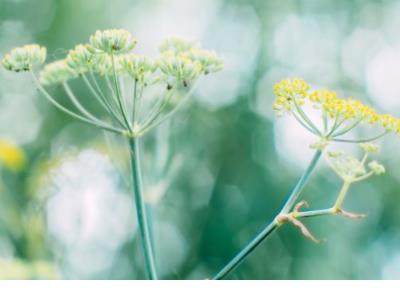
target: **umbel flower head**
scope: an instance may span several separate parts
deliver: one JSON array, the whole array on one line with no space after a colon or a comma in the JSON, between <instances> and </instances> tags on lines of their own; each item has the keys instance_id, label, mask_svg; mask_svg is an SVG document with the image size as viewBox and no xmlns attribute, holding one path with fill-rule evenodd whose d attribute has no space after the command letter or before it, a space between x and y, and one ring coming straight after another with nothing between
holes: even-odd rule
<instances>
[{"instance_id":1,"label":"umbel flower head","mask_svg":"<svg viewBox=\"0 0 400 302\"><path fill-rule=\"evenodd\" d=\"M329 165L332 169L342 180L346 182L351 183L357 182L368 178L373 175L380 175L385 173L385 169L383 165L374 160L367 163L368 157L370 153L379 153L379 146L369 143L363 143L358 146L363 150L364 154L361 160L352 155L346 154L342 151L331 151L327 152L326 159Z\"/></svg>"},{"instance_id":2,"label":"umbel flower head","mask_svg":"<svg viewBox=\"0 0 400 302\"><path fill-rule=\"evenodd\" d=\"M131 35L127 30L121 29L110 29L112 30L97 31L91 36L89 40L90 42L88 48L90 52L98 54L101 53L113 54L126 53L132 50L136 46L137 40L133 39Z\"/></svg>"},{"instance_id":3,"label":"umbel flower head","mask_svg":"<svg viewBox=\"0 0 400 302\"><path fill-rule=\"evenodd\" d=\"M118 59L117 65L119 66L123 73L125 73L135 80L139 82L148 84L151 76L156 70L158 66L155 60L147 56L143 55L129 54L121 55Z\"/></svg>"},{"instance_id":4,"label":"umbel flower head","mask_svg":"<svg viewBox=\"0 0 400 302\"><path fill-rule=\"evenodd\" d=\"M65 60L67 65L78 74L82 74L88 72L95 62L94 61L95 57L88 49L88 45L78 44L74 49L70 50Z\"/></svg>"},{"instance_id":5,"label":"umbel flower head","mask_svg":"<svg viewBox=\"0 0 400 302\"><path fill-rule=\"evenodd\" d=\"M196 47L194 43L177 38L168 39L160 45L160 58L152 58L148 56L131 52L136 45L136 41L129 32L123 29L110 29L112 30L97 31L91 36L87 44L79 44L69 51L66 58L49 63L41 70L38 79L31 67L41 64L45 61L46 48L36 45L31 45L13 49L3 60L3 65L6 69L16 71L23 70L30 71L41 92L51 103L61 110L77 119L110 131L129 136L138 136L142 135L168 118L188 99L200 77L219 71L223 68L223 61L213 52ZM104 114L108 115L107 120L88 111L75 94L68 83L73 80L81 80L87 87L92 96L93 100L98 102ZM63 88L66 94L78 112L72 111L53 98L47 90L47 86L59 86ZM139 117L137 108L142 100L145 88L154 85L162 85L165 89L154 89L162 93L144 106L148 111L141 109ZM131 87L124 85L129 80Z\"/></svg>"},{"instance_id":6,"label":"umbel flower head","mask_svg":"<svg viewBox=\"0 0 400 302\"><path fill-rule=\"evenodd\" d=\"M355 142L353 141L339 138L360 125L373 125L382 131L378 135L361 141L372 141L390 132L400 133L400 119L387 114L380 114L376 112L374 108L366 105L362 102L353 98L341 98L333 91L325 89L312 90L310 85L303 80L298 78L286 79L274 85L274 91L276 98L272 108L280 115L287 114L293 115L304 128L328 141ZM317 125L310 119L306 113L307 110L317 110L321 118L322 127Z\"/></svg>"},{"instance_id":7,"label":"umbel flower head","mask_svg":"<svg viewBox=\"0 0 400 302\"><path fill-rule=\"evenodd\" d=\"M52 85L61 84L77 76L77 74L74 70L69 67L66 60L59 60L46 65L40 74L40 83L45 86Z\"/></svg>"},{"instance_id":8,"label":"umbel flower head","mask_svg":"<svg viewBox=\"0 0 400 302\"><path fill-rule=\"evenodd\" d=\"M10 53L5 56L2 61L2 64L7 70L16 72L25 71L30 71L35 65L39 65L44 63L46 59L46 48L40 46L35 44L30 44L32 45L27 45L20 47L12 49Z\"/></svg>"}]
</instances>

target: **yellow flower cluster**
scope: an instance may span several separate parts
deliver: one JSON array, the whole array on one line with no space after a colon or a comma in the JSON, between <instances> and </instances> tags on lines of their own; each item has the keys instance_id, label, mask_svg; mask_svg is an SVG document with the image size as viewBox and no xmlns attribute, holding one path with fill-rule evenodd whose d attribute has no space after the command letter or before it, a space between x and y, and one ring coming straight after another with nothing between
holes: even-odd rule
<instances>
[{"instance_id":1,"label":"yellow flower cluster","mask_svg":"<svg viewBox=\"0 0 400 302\"><path fill-rule=\"evenodd\" d=\"M275 85L274 85L273 89L276 96L275 101L273 105L273 109L280 113L289 112L293 109L294 105L304 105L304 100L308 95L308 91L310 90L310 86L302 79L294 78L293 80L289 79L283 80Z\"/></svg>"},{"instance_id":2,"label":"yellow flower cluster","mask_svg":"<svg viewBox=\"0 0 400 302\"><path fill-rule=\"evenodd\" d=\"M313 108L322 111L320 112L333 122L334 120L338 125L348 121L352 121L356 123L361 122L365 122L371 124L380 124L386 131L400 132L400 119L387 114L379 114L371 107L366 105L359 100L351 98L342 99L337 96L336 92L325 89L310 91L310 85L301 79L296 78L292 79L286 79L281 81L274 86L274 91L276 98L272 108L280 114L289 113L296 113L301 110L301 106L308 104Z\"/></svg>"}]
</instances>

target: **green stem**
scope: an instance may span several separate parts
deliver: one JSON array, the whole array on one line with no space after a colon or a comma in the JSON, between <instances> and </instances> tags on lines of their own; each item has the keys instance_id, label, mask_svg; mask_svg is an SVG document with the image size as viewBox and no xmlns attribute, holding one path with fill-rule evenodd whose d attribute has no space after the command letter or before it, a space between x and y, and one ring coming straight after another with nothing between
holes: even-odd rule
<instances>
[{"instance_id":1,"label":"green stem","mask_svg":"<svg viewBox=\"0 0 400 302\"><path fill-rule=\"evenodd\" d=\"M186 102L193 93L198 83L198 81L193 84L191 88L188 92L183 98L176 106L175 108L174 108L163 116L158 120L153 121L141 130L140 135L142 135L150 130L155 127L156 127L162 123L173 115L180 109L182 105L186 103Z\"/></svg>"},{"instance_id":2,"label":"green stem","mask_svg":"<svg viewBox=\"0 0 400 302\"><path fill-rule=\"evenodd\" d=\"M118 103L122 116L127 128L132 132L132 128L128 119L126 110L125 109L123 103L121 92L117 75L115 65L115 60L113 54L111 54L111 58L113 74L114 85L115 87Z\"/></svg>"},{"instance_id":3,"label":"green stem","mask_svg":"<svg viewBox=\"0 0 400 302\"><path fill-rule=\"evenodd\" d=\"M335 214L334 209L330 208L327 209L311 210L299 212L295 214L295 218L304 218L322 216Z\"/></svg>"},{"instance_id":4,"label":"green stem","mask_svg":"<svg viewBox=\"0 0 400 302\"><path fill-rule=\"evenodd\" d=\"M292 113L295 118L304 128L313 133L317 135L319 135L316 131L303 122L301 118L296 114L297 113L293 111Z\"/></svg>"},{"instance_id":5,"label":"green stem","mask_svg":"<svg viewBox=\"0 0 400 302\"><path fill-rule=\"evenodd\" d=\"M66 93L74 105L80 112L82 114L88 118L100 123L103 122L93 115L87 110L83 106L76 97L74 93L72 91L70 87L67 82L65 82L62 84Z\"/></svg>"},{"instance_id":6,"label":"green stem","mask_svg":"<svg viewBox=\"0 0 400 302\"><path fill-rule=\"evenodd\" d=\"M278 227L276 220L274 220L262 229L254 238L221 270L212 278L215 280L222 280L238 266L252 251Z\"/></svg>"},{"instance_id":7,"label":"green stem","mask_svg":"<svg viewBox=\"0 0 400 302\"><path fill-rule=\"evenodd\" d=\"M104 123L104 122L100 123L84 117L66 108L58 103L44 88L40 83L36 76L32 71L31 74L35 83L39 90L50 102L52 104L60 110L69 115L81 121L98 127L112 132L124 135L126 134L124 130L112 126Z\"/></svg>"},{"instance_id":8,"label":"green stem","mask_svg":"<svg viewBox=\"0 0 400 302\"><path fill-rule=\"evenodd\" d=\"M386 131L376 136L366 139L357 140L337 139L332 139L332 141L348 143L364 143L368 142L373 141L382 137L388 133L390 131Z\"/></svg>"},{"instance_id":9,"label":"green stem","mask_svg":"<svg viewBox=\"0 0 400 302\"><path fill-rule=\"evenodd\" d=\"M305 172L303 174L287 199L278 215L257 234L236 256L221 270L215 275L214 280L219 280L223 279L230 273L239 266L239 265L255 248L275 230L278 226L276 219L279 215L287 214L293 206L299 195L303 189L320 158L323 151L317 150Z\"/></svg>"},{"instance_id":10,"label":"green stem","mask_svg":"<svg viewBox=\"0 0 400 302\"><path fill-rule=\"evenodd\" d=\"M136 110L137 104L136 106L137 98L137 84L138 82L135 78L134 83L133 92L132 109L132 124L135 125L136 121Z\"/></svg>"},{"instance_id":11,"label":"green stem","mask_svg":"<svg viewBox=\"0 0 400 302\"><path fill-rule=\"evenodd\" d=\"M363 119L360 119L358 120L354 123L347 127L346 127L340 131L336 132L337 133L333 133L333 137L336 137L344 134L348 132L357 126L362 120ZM336 130L335 128L334 130Z\"/></svg>"},{"instance_id":12,"label":"green stem","mask_svg":"<svg viewBox=\"0 0 400 302\"><path fill-rule=\"evenodd\" d=\"M333 208L337 209L341 209L343 203L345 199L347 193L350 187L351 183L350 181L344 181L342 187L336 200Z\"/></svg>"},{"instance_id":13,"label":"green stem","mask_svg":"<svg viewBox=\"0 0 400 302\"><path fill-rule=\"evenodd\" d=\"M146 269L149 279L153 280L157 280L157 275L154 256L153 249L151 242L151 237L148 219L148 217L146 214L146 210L145 205L142 198L142 186L141 179L140 162L139 143L138 138L132 137L129 138L130 156L131 165L132 173L132 183L134 195L138 223L144 256L145 259Z\"/></svg>"},{"instance_id":14,"label":"green stem","mask_svg":"<svg viewBox=\"0 0 400 302\"><path fill-rule=\"evenodd\" d=\"M317 150L314 155L309 165L306 170L301 177L292 191L284 205L281 211L281 214L285 214L289 212L293 206L304 187L320 158L322 154L322 150Z\"/></svg>"},{"instance_id":15,"label":"green stem","mask_svg":"<svg viewBox=\"0 0 400 302\"><path fill-rule=\"evenodd\" d=\"M321 135L321 132L313 123L308 117L306 114L299 105L295 99L293 101L296 109L300 116L305 122L307 124L313 129L315 129L313 130L319 134L317 135Z\"/></svg>"},{"instance_id":16,"label":"green stem","mask_svg":"<svg viewBox=\"0 0 400 302\"><path fill-rule=\"evenodd\" d=\"M90 72L90 76L95 87L93 87L86 75L82 75L82 77L86 85L89 89L96 99L107 112L112 115L117 123L121 126L125 128L125 126L118 115L111 106L108 102L107 99L101 89L93 73L94 72Z\"/></svg>"}]
</instances>

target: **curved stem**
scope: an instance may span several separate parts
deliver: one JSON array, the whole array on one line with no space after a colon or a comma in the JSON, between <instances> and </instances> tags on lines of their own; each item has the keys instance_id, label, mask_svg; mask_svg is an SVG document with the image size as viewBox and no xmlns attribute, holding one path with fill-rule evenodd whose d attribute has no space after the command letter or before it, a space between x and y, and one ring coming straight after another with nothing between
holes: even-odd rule
<instances>
[{"instance_id":1,"label":"curved stem","mask_svg":"<svg viewBox=\"0 0 400 302\"><path fill-rule=\"evenodd\" d=\"M216 275L213 279L219 280L224 278L231 272L238 267L241 262L265 239L277 228L278 224L276 218L283 214L287 214L293 206L299 195L303 189L320 158L323 151L317 150L312 159L309 165L306 170L301 177L285 202L281 210L270 223L265 226L225 267L220 271Z\"/></svg>"},{"instance_id":2,"label":"curved stem","mask_svg":"<svg viewBox=\"0 0 400 302\"><path fill-rule=\"evenodd\" d=\"M155 261L151 239L150 229L148 221L148 215L146 215L146 208L142 198L142 185L141 178L140 163L139 142L137 137L129 137L130 157L132 173L132 184L139 228L142 245L145 261L147 274L151 280L157 280L157 275Z\"/></svg>"},{"instance_id":3,"label":"curved stem","mask_svg":"<svg viewBox=\"0 0 400 302\"><path fill-rule=\"evenodd\" d=\"M338 112L335 116L333 124L330 130L326 135L326 137L330 137L335 130L341 125L343 121L339 122L339 116Z\"/></svg>"},{"instance_id":4,"label":"curved stem","mask_svg":"<svg viewBox=\"0 0 400 302\"><path fill-rule=\"evenodd\" d=\"M170 91L165 95L155 102L155 103L148 113L147 119L143 122L142 126L144 130L152 124L161 114L169 102L172 97L174 91Z\"/></svg>"},{"instance_id":5,"label":"curved stem","mask_svg":"<svg viewBox=\"0 0 400 302\"><path fill-rule=\"evenodd\" d=\"M343 129L342 130L335 133L333 133L333 137L336 137L344 134L348 132L357 126L362 120L363 119L360 119L356 121L356 122L349 126Z\"/></svg>"},{"instance_id":6,"label":"curved stem","mask_svg":"<svg viewBox=\"0 0 400 302\"><path fill-rule=\"evenodd\" d=\"M321 135L321 131L317 128L298 104L296 100L294 98L293 102L297 111L301 117L305 122L307 124L316 132L320 135Z\"/></svg>"},{"instance_id":7,"label":"curved stem","mask_svg":"<svg viewBox=\"0 0 400 302\"><path fill-rule=\"evenodd\" d=\"M143 128L141 132L140 131L140 135L142 135L150 130L155 127L162 123L167 119L177 112L182 105L187 101L194 91L196 87L198 82L195 82L192 87L185 96L179 103L176 107L162 117L157 121L154 121L154 123L148 125L147 127Z\"/></svg>"},{"instance_id":8,"label":"curved stem","mask_svg":"<svg viewBox=\"0 0 400 302\"><path fill-rule=\"evenodd\" d=\"M352 182L352 183L361 181L366 179L373 175L374 173L375 172L372 171L368 172L368 173L364 175L354 179Z\"/></svg>"},{"instance_id":9,"label":"curved stem","mask_svg":"<svg viewBox=\"0 0 400 302\"><path fill-rule=\"evenodd\" d=\"M91 92L106 111L113 116L115 120L120 126L125 127L124 123L121 121L120 117L116 114L114 110L107 101L107 99L104 95L95 77L92 72L90 72L91 78L95 87L92 86L92 85L88 79L85 75L82 75L84 82Z\"/></svg>"},{"instance_id":10,"label":"curved stem","mask_svg":"<svg viewBox=\"0 0 400 302\"><path fill-rule=\"evenodd\" d=\"M366 139L356 140L338 139L332 139L332 141L348 143L363 143L372 141L378 139L382 137L388 133L390 132L388 131L386 131L376 136Z\"/></svg>"},{"instance_id":11,"label":"curved stem","mask_svg":"<svg viewBox=\"0 0 400 302\"><path fill-rule=\"evenodd\" d=\"M90 119L84 117L66 108L58 103L43 87L38 80L36 76L32 71L31 74L33 78L36 85L42 94L56 107L60 110L69 115L81 121L98 127L112 132L125 135L127 133L122 129L116 128L110 125L109 125L102 123L101 124Z\"/></svg>"},{"instance_id":12,"label":"curved stem","mask_svg":"<svg viewBox=\"0 0 400 302\"><path fill-rule=\"evenodd\" d=\"M90 119L101 123L102 121L97 118L84 108L78 100L75 95L72 91L70 87L67 82L65 82L62 84L66 93L76 108L84 115Z\"/></svg>"},{"instance_id":13,"label":"curved stem","mask_svg":"<svg viewBox=\"0 0 400 302\"><path fill-rule=\"evenodd\" d=\"M304 128L313 133L317 135L319 134L313 129L303 122L299 116L293 111L292 113L295 118Z\"/></svg>"}]
</instances>

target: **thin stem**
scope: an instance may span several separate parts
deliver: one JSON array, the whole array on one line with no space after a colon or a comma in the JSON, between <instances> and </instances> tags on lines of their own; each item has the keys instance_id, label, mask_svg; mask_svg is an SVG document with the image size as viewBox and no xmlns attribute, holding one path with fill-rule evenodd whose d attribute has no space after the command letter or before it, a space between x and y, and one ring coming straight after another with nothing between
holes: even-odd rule
<instances>
[{"instance_id":1,"label":"thin stem","mask_svg":"<svg viewBox=\"0 0 400 302\"><path fill-rule=\"evenodd\" d=\"M341 209L343 203L347 193L349 189L352 182L348 181L344 181L342 187L336 200L334 204L333 208L337 209Z\"/></svg>"},{"instance_id":2,"label":"thin stem","mask_svg":"<svg viewBox=\"0 0 400 302\"><path fill-rule=\"evenodd\" d=\"M335 133L333 133L333 137L336 137L344 134L348 132L357 126L362 120L363 119L360 119L356 121L356 122L349 126L343 129L342 130Z\"/></svg>"},{"instance_id":3,"label":"thin stem","mask_svg":"<svg viewBox=\"0 0 400 302\"><path fill-rule=\"evenodd\" d=\"M69 115L79 120L84 122L101 128L112 132L125 135L127 133L122 129L116 128L110 125L104 124L106 123L101 123L101 124L90 119L88 119L82 116L71 111L58 103L43 87L38 80L36 76L32 71L31 74L33 78L36 85L42 94L56 107L60 110Z\"/></svg>"},{"instance_id":4,"label":"thin stem","mask_svg":"<svg viewBox=\"0 0 400 302\"><path fill-rule=\"evenodd\" d=\"M343 120L340 123L339 120L339 115L338 112L335 116L334 122L331 129L327 134L326 137L330 137L335 130L342 124Z\"/></svg>"},{"instance_id":5,"label":"thin stem","mask_svg":"<svg viewBox=\"0 0 400 302\"><path fill-rule=\"evenodd\" d=\"M133 93L132 108L132 124L135 125L136 120L136 116L137 98L137 82L138 82L135 78L134 81Z\"/></svg>"},{"instance_id":6,"label":"thin stem","mask_svg":"<svg viewBox=\"0 0 400 302\"><path fill-rule=\"evenodd\" d=\"M161 100L156 101L152 108L149 110L147 118L143 123L143 129L144 129L149 126L160 116L172 97L173 95L173 91L169 91L171 92L166 92L168 93L159 99Z\"/></svg>"},{"instance_id":7,"label":"thin stem","mask_svg":"<svg viewBox=\"0 0 400 302\"><path fill-rule=\"evenodd\" d=\"M265 239L275 230L277 229L278 225L275 219L263 228L254 238L221 270L212 278L215 280L222 280L234 270L253 250Z\"/></svg>"},{"instance_id":8,"label":"thin stem","mask_svg":"<svg viewBox=\"0 0 400 302\"><path fill-rule=\"evenodd\" d=\"M352 182L352 183L361 181L366 179L373 175L374 173L375 172L371 171L369 172L364 175L354 179Z\"/></svg>"},{"instance_id":9,"label":"thin stem","mask_svg":"<svg viewBox=\"0 0 400 302\"><path fill-rule=\"evenodd\" d=\"M125 127L125 126L118 115L108 102L107 99L101 89L92 71L90 71L90 75L92 80L95 87L91 84L86 75L82 75L82 77L86 85L89 89L96 99L109 114L111 114L120 126Z\"/></svg>"},{"instance_id":10,"label":"thin stem","mask_svg":"<svg viewBox=\"0 0 400 302\"><path fill-rule=\"evenodd\" d=\"M62 84L66 93L70 99L71 101L80 112L88 118L98 122L103 122L97 118L84 108L78 100L75 95L72 91L70 87L67 82L65 82Z\"/></svg>"},{"instance_id":11,"label":"thin stem","mask_svg":"<svg viewBox=\"0 0 400 302\"><path fill-rule=\"evenodd\" d=\"M292 191L285 203L281 211L281 214L285 214L289 212L293 206L303 189L311 174L319 160L322 154L322 150L317 150L314 155L309 165L306 170L301 177Z\"/></svg>"},{"instance_id":12,"label":"thin stem","mask_svg":"<svg viewBox=\"0 0 400 302\"><path fill-rule=\"evenodd\" d=\"M196 87L198 82L196 82L185 96L179 103L176 107L162 117L157 121L154 121L154 123L148 125L147 127L143 128L141 132L140 131L140 135L142 135L150 130L155 127L162 123L178 111L181 106L187 101L194 91Z\"/></svg>"},{"instance_id":13,"label":"thin stem","mask_svg":"<svg viewBox=\"0 0 400 302\"><path fill-rule=\"evenodd\" d=\"M319 134L315 131L315 130L310 127L305 123L301 120L301 118L296 114L297 113L293 111L292 113L295 118L304 128L313 133L317 135Z\"/></svg>"},{"instance_id":14,"label":"thin stem","mask_svg":"<svg viewBox=\"0 0 400 302\"><path fill-rule=\"evenodd\" d=\"M369 153L367 152L366 151L361 161L361 164L364 166L368 158Z\"/></svg>"},{"instance_id":15,"label":"thin stem","mask_svg":"<svg viewBox=\"0 0 400 302\"><path fill-rule=\"evenodd\" d=\"M111 60L112 64L113 76L114 84L116 92L118 103L122 116L127 128L132 132L132 128L129 121L127 117L126 111L124 107L120 89L117 75L115 65L114 55L112 53L111 55Z\"/></svg>"},{"instance_id":16,"label":"thin stem","mask_svg":"<svg viewBox=\"0 0 400 302\"><path fill-rule=\"evenodd\" d=\"M329 209L325 209L313 210L303 211L295 213L295 218L304 218L321 216L330 215L335 213L333 208L327 208Z\"/></svg>"},{"instance_id":17,"label":"thin stem","mask_svg":"<svg viewBox=\"0 0 400 302\"><path fill-rule=\"evenodd\" d=\"M153 249L151 242L151 238L150 229L148 221L148 217L146 213L146 208L142 198L142 187L140 166L139 139L134 137L129 138L130 156L131 165L132 173L132 184L139 228L142 246L145 259L146 269L149 279L153 280L157 280L157 275L154 256Z\"/></svg>"},{"instance_id":18,"label":"thin stem","mask_svg":"<svg viewBox=\"0 0 400 302\"><path fill-rule=\"evenodd\" d=\"M326 111L323 111L323 129L324 133L326 133L328 128L328 119Z\"/></svg>"},{"instance_id":19,"label":"thin stem","mask_svg":"<svg viewBox=\"0 0 400 302\"><path fill-rule=\"evenodd\" d=\"M321 132L313 123L308 117L302 109L298 104L296 100L294 98L293 102L295 105L296 110L306 123L320 135L321 135Z\"/></svg>"},{"instance_id":20,"label":"thin stem","mask_svg":"<svg viewBox=\"0 0 400 302\"><path fill-rule=\"evenodd\" d=\"M278 224L276 218L283 214L287 214L293 206L299 195L303 189L320 158L323 151L317 150L305 172L303 174L287 199L278 215L257 234L236 256L220 271L216 275L213 279L219 280L224 278L231 272L238 267L241 262L265 239L277 228Z\"/></svg>"},{"instance_id":21,"label":"thin stem","mask_svg":"<svg viewBox=\"0 0 400 302\"><path fill-rule=\"evenodd\" d=\"M373 141L382 137L388 133L390 132L386 130L386 131L376 136L366 139L356 140L338 139L332 139L332 140L337 142L352 143L363 143Z\"/></svg>"}]
</instances>

